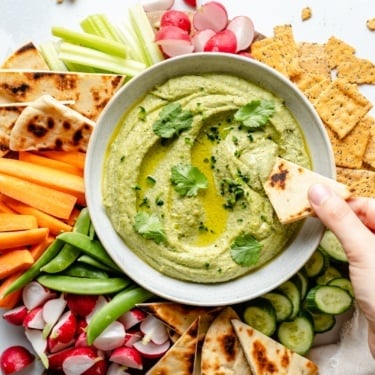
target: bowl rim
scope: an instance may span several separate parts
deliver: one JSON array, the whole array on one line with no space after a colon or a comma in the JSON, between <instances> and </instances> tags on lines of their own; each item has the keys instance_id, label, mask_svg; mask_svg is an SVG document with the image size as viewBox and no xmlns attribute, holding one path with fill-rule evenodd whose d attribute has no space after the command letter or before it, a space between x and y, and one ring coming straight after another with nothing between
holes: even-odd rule
<instances>
[{"instance_id":1,"label":"bowl rim","mask_svg":"<svg viewBox=\"0 0 375 375\"><path fill-rule=\"evenodd\" d=\"M294 275L305 263L317 247L323 234L324 226L317 218L312 217L306 218L295 239L279 254L269 262L257 270L233 280L221 283L207 284L194 283L175 279L158 272L128 249L120 237L114 230L102 204L101 180L103 158L114 130L125 112L139 99L139 93L143 91L143 96L153 87L173 77L191 73L219 72L241 76L270 91L285 90L285 95L275 94L283 99L287 107L298 120L297 108L302 109L303 115L316 126L300 125L306 139L306 129L310 136L320 137L321 145L313 156L312 144L308 144L314 170L330 178L335 178L335 167L333 154L330 142L321 120L313 106L299 89L290 81L280 73L268 66L255 60L243 56L214 52L183 55L165 60L152 66L130 80L121 88L115 94L102 112L91 136L86 157L84 176L87 205L97 236L115 262L134 282L157 295L171 301L192 305L219 306L239 303L259 296L275 288ZM259 285L259 279L266 280L266 286ZM184 70L181 74L179 68Z\"/></svg>"}]
</instances>

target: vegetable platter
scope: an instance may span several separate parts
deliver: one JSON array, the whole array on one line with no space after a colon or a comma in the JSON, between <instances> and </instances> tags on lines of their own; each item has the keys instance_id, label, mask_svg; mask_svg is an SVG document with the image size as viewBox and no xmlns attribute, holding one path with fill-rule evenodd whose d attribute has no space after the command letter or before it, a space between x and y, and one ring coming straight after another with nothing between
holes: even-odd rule
<instances>
[{"instance_id":1,"label":"vegetable platter","mask_svg":"<svg viewBox=\"0 0 375 375\"><path fill-rule=\"evenodd\" d=\"M242 14L250 17L256 30L266 36L273 34L273 28L277 25L291 24L297 41L324 43L332 36L342 39L356 49L356 54L362 58L375 61L375 54L374 49L369 47L374 45L375 39L375 31L371 31L366 25L367 20L375 17L375 8L372 0L345 1L345 6L339 6L334 2L316 0L310 4L298 2L285 3L275 0L266 0L259 2L235 2L227 0L220 0L228 11L229 19ZM0 61L4 60L15 50L24 44L31 41L37 45L48 42L54 38L52 34L52 27L62 27L72 30L76 30L83 19L92 14L106 14L110 20L121 26L126 21L129 8L137 4L135 0L124 1L110 0L104 2L100 0L66 0L61 3L51 0L33 0L32 3L26 0L1 0L0 5L0 11L2 15L0 25ZM30 348L24 337L24 331L22 327L11 326L1 319L0 324L0 352L12 345L24 345ZM360 89L375 106L375 85L362 85ZM175 0L174 9L194 11L183 0ZM336 329L323 339L323 343L332 343L337 341L338 333ZM31 375L41 374L42 370L37 361L33 368L29 368L27 373ZM312 13L310 18L303 21L301 16L302 10L309 6ZM371 109L369 114L374 115L375 110ZM198 1L198 5L205 2Z\"/></svg>"}]
</instances>

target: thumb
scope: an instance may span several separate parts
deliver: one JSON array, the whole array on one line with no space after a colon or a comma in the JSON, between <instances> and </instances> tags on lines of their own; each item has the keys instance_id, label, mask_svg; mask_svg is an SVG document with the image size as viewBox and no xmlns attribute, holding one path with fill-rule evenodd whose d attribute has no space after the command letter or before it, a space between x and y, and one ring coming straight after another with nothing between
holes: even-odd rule
<instances>
[{"instance_id":1,"label":"thumb","mask_svg":"<svg viewBox=\"0 0 375 375\"><path fill-rule=\"evenodd\" d=\"M347 202L325 185L317 184L311 187L308 194L313 210L323 223L327 227L332 230L341 242L347 254L349 260L355 261L359 258L364 260L367 256L366 255L373 253L372 247L374 240L374 236L370 230L365 226L351 208Z\"/></svg>"}]
</instances>

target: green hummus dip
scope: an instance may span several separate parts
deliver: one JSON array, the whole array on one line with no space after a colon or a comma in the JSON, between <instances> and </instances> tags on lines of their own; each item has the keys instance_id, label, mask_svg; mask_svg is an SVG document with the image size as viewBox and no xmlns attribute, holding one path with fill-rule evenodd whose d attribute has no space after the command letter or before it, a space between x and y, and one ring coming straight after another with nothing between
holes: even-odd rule
<instances>
[{"instance_id":1,"label":"green hummus dip","mask_svg":"<svg viewBox=\"0 0 375 375\"><path fill-rule=\"evenodd\" d=\"M281 100L269 92L245 80L226 74L211 74L184 76L171 79L151 91L124 115L110 143L104 166L103 199L106 211L115 229L129 248L152 267L173 278L200 283L219 283L236 278L260 267L277 255L297 232L299 224L281 225L264 191L262 183L268 176L277 155L307 168L311 167L308 151L300 128Z\"/></svg>"}]
</instances>

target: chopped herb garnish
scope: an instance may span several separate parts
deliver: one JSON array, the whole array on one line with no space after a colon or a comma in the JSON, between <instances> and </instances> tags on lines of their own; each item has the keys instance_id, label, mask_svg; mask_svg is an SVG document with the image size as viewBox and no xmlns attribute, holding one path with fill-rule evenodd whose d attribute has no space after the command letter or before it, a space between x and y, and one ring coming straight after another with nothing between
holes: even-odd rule
<instances>
[{"instance_id":1,"label":"chopped herb garnish","mask_svg":"<svg viewBox=\"0 0 375 375\"><path fill-rule=\"evenodd\" d=\"M236 238L232 244L230 252L232 260L236 263L242 266L247 267L257 264L259 260L260 256L260 252L263 245L255 239L252 235L248 234L242 234Z\"/></svg>"},{"instance_id":2,"label":"chopped herb garnish","mask_svg":"<svg viewBox=\"0 0 375 375\"><path fill-rule=\"evenodd\" d=\"M156 181L156 179L152 176L148 175L146 178L148 184L152 185L151 186L155 185Z\"/></svg>"},{"instance_id":3,"label":"chopped herb garnish","mask_svg":"<svg viewBox=\"0 0 375 375\"><path fill-rule=\"evenodd\" d=\"M139 106L138 119L142 121L145 121L146 119L147 114L145 108L143 106Z\"/></svg>"},{"instance_id":4,"label":"chopped herb garnish","mask_svg":"<svg viewBox=\"0 0 375 375\"><path fill-rule=\"evenodd\" d=\"M180 103L171 103L167 105L160 111L158 120L155 121L153 125L153 130L155 134L162 138L166 138L168 139L180 134L182 132L191 128L191 126L193 119L193 115L191 111L183 111Z\"/></svg>"},{"instance_id":5,"label":"chopped herb garnish","mask_svg":"<svg viewBox=\"0 0 375 375\"><path fill-rule=\"evenodd\" d=\"M243 186L242 188L241 184L233 180L227 179L225 179L221 181L220 188L220 192L222 196L225 196L226 200L225 204L224 202L224 207L227 209L233 209L236 203L239 199L243 197L244 193Z\"/></svg>"},{"instance_id":6,"label":"chopped herb garnish","mask_svg":"<svg viewBox=\"0 0 375 375\"><path fill-rule=\"evenodd\" d=\"M155 202L157 206L163 206L164 204L164 200L162 200L162 199L158 197L158 198L155 199Z\"/></svg>"},{"instance_id":7,"label":"chopped herb garnish","mask_svg":"<svg viewBox=\"0 0 375 375\"><path fill-rule=\"evenodd\" d=\"M139 206L141 207L145 207L149 208L150 207L149 204L147 196L146 198L145 196Z\"/></svg>"},{"instance_id":8,"label":"chopped herb garnish","mask_svg":"<svg viewBox=\"0 0 375 375\"><path fill-rule=\"evenodd\" d=\"M241 107L234 115L234 119L240 123L247 128L254 130L265 126L269 119L273 114L275 110L275 106L273 101L267 100L254 100Z\"/></svg>"},{"instance_id":9,"label":"chopped herb garnish","mask_svg":"<svg viewBox=\"0 0 375 375\"><path fill-rule=\"evenodd\" d=\"M149 214L143 211L141 211L136 214L135 219L134 226L134 230L142 236L147 239L153 240L155 243L159 244L166 241L166 238L165 234L164 229L160 220L155 214Z\"/></svg>"},{"instance_id":10,"label":"chopped herb garnish","mask_svg":"<svg viewBox=\"0 0 375 375\"><path fill-rule=\"evenodd\" d=\"M198 168L188 164L182 164L182 163L175 166L171 168L171 181L175 188L176 192L182 196L187 196L189 197L197 195L199 189L206 189L208 185L208 181L206 177Z\"/></svg>"}]
</instances>

